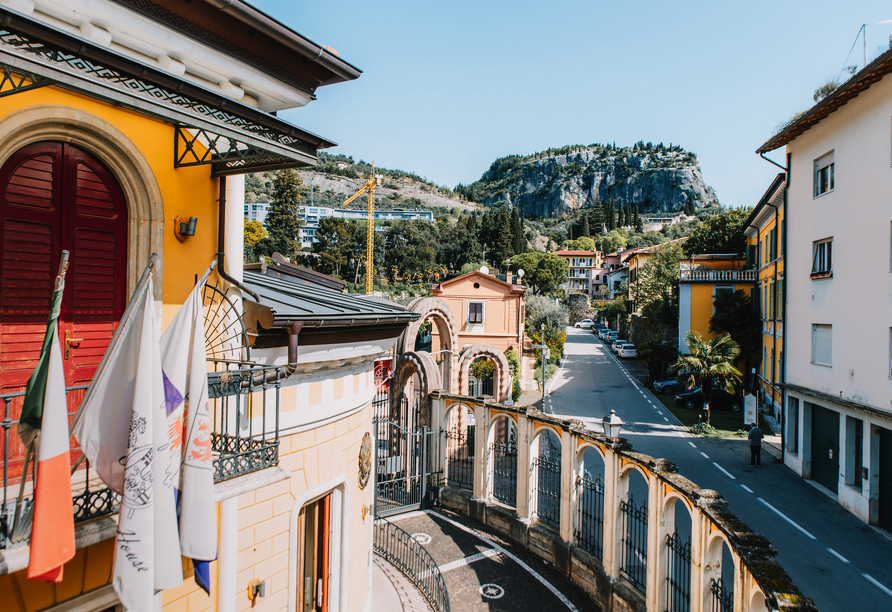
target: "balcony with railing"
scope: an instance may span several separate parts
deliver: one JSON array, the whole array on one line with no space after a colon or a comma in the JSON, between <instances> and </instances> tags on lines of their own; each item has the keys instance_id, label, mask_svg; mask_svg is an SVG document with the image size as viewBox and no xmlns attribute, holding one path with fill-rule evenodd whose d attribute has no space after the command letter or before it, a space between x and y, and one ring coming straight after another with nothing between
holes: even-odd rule
<instances>
[{"instance_id":1,"label":"balcony with railing","mask_svg":"<svg viewBox=\"0 0 892 612\"><path fill-rule=\"evenodd\" d=\"M757 271L753 270L725 270L703 269L686 269L682 268L680 271L680 282L757 282Z\"/></svg>"},{"instance_id":2,"label":"balcony with railing","mask_svg":"<svg viewBox=\"0 0 892 612\"><path fill-rule=\"evenodd\" d=\"M215 484L276 466L279 461L279 415L282 368L278 366L266 366L241 361L209 360L208 387L209 410L213 424L211 451L213 458ZM33 468L24 473L25 451L17 431L25 389L0 395L0 437L3 462L2 473L2 498L0 508L0 552L26 545L30 538L33 491ZM117 514L121 498L104 484L72 438L70 456L72 471L72 509L76 526L91 520ZM73 417L87 386L67 387L69 420Z\"/></svg>"}]
</instances>

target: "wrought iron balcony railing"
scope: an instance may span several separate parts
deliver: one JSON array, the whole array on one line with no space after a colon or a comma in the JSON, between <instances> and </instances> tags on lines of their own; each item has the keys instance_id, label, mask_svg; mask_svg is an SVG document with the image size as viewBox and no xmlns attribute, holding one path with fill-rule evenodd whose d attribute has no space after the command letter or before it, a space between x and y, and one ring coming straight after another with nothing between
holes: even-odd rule
<instances>
[{"instance_id":1,"label":"wrought iron balcony railing","mask_svg":"<svg viewBox=\"0 0 892 612\"><path fill-rule=\"evenodd\" d=\"M680 278L681 282L731 282L735 281L748 282L755 282L757 279L757 271L753 270L688 270L682 269L680 272Z\"/></svg>"},{"instance_id":2,"label":"wrought iron balcony railing","mask_svg":"<svg viewBox=\"0 0 892 612\"><path fill-rule=\"evenodd\" d=\"M244 362L213 361L214 371L208 374L209 407L213 423L212 444L215 483L279 464L279 432L280 366L259 366ZM22 390L0 395L2 454L2 504L0 508L0 550L27 543L30 538L30 515L33 496L33 468L23 475L25 451L17 431L24 394ZM72 438L71 465L77 467L72 476L72 510L76 524L119 512L120 497L103 483ZM74 415L87 387L73 386L66 389L70 419Z\"/></svg>"},{"instance_id":3,"label":"wrought iron balcony railing","mask_svg":"<svg viewBox=\"0 0 892 612\"><path fill-rule=\"evenodd\" d=\"M211 360L215 370L208 374L208 385L209 407L213 423L212 448L214 453L215 481L225 480L277 465L279 461L279 420L281 367L256 365L249 362L222 360Z\"/></svg>"}]
</instances>

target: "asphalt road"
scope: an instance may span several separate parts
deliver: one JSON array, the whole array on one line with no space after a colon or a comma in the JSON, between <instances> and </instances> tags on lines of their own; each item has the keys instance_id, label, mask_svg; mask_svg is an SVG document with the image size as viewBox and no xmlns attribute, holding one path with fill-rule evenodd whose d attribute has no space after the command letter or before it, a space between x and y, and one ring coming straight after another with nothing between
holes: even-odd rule
<instances>
[{"instance_id":1,"label":"asphalt road","mask_svg":"<svg viewBox=\"0 0 892 612\"><path fill-rule=\"evenodd\" d=\"M594 431L602 431L601 418L613 408L625 423L621 435L629 439L636 450L673 461L682 474L702 487L718 490L729 503L729 509L756 531L766 536L778 550L778 560L806 596L811 597L822 611L892 611L892 538L863 523L841 507L837 501L797 475L762 448L762 469L749 467L749 452L746 440L705 439L693 437L655 397L638 383L608 348L587 330L568 328L564 364L549 383L546 412L562 417L580 419Z\"/></svg>"}]
</instances>

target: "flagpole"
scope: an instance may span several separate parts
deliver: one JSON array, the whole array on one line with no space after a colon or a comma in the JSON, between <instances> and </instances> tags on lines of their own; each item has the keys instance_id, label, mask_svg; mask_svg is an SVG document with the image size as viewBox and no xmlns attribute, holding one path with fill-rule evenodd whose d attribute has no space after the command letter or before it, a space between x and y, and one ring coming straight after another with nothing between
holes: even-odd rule
<instances>
[{"instance_id":1,"label":"flagpole","mask_svg":"<svg viewBox=\"0 0 892 612\"><path fill-rule=\"evenodd\" d=\"M69 428L69 435L72 435L74 428L82 416L83 410L93 392L95 385L106 365L108 358L130 319L136 306L146 289L150 275L158 255L153 252L139 281L132 297L118 325L88 388L73 418ZM76 470L83 458L83 454L72 469L72 474Z\"/></svg>"},{"instance_id":2,"label":"flagpole","mask_svg":"<svg viewBox=\"0 0 892 612\"><path fill-rule=\"evenodd\" d=\"M16 543L21 539L22 533L30 523L33 510L33 503L24 515L20 516L20 509L22 505L29 464L33 454L32 479L33 487L36 491L37 469L37 454L35 450L38 435L34 435L26 447L19 493L17 497L11 532L11 540ZM61 254L59 269L54 284L54 293L58 291L64 287L64 280L69 264L70 251L64 249ZM18 427L21 428L21 422Z\"/></svg>"}]
</instances>

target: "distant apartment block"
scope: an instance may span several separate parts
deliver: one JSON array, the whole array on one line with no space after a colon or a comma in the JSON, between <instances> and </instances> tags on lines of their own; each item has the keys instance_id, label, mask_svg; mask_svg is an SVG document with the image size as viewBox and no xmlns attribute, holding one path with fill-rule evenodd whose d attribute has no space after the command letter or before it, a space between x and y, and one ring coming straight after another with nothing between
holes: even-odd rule
<instances>
[{"instance_id":1,"label":"distant apartment block","mask_svg":"<svg viewBox=\"0 0 892 612\"><path fill-rule=\"evenodd\" d=\"M367 211L362 209L345 209L321 207L300 206L300 215L303 225L300 231L300 240L303 246L308 246L316 241L315 237L322 218L331 217L365 221L368 217ZM400 221L421 220L430 222L434 221L433 211L394 209L390 210L375 211L374 215L375 221ZM376 227L376 231L383 231L383 228Z\"/></svg>"},{"instance_id":2,"label":"distant apartment block","mask_svg":"<svg viewBox=\"0 0 892 612\"><path fill-rule=\"evenodd\" d=\"M254 203L246 203L244 206L244 217L246 221L259 221L260 223L265 225L265 220L270 204L267 202L256 202Z\"/></svg>"},{"instance_id":3,"label":"distant apartment block","mask_svg":"<svg viewBox=\"0 0 892 612\"><path fill-rule=\"evenodd\" d=\"M581 292L591 296L597 284L606 284L606 271L601 264L601 253L596 251L576 251L562 250L553 253L567 261L569 266L567 280L562 286L566 293Z\"/></svg>"}]
</instances>

